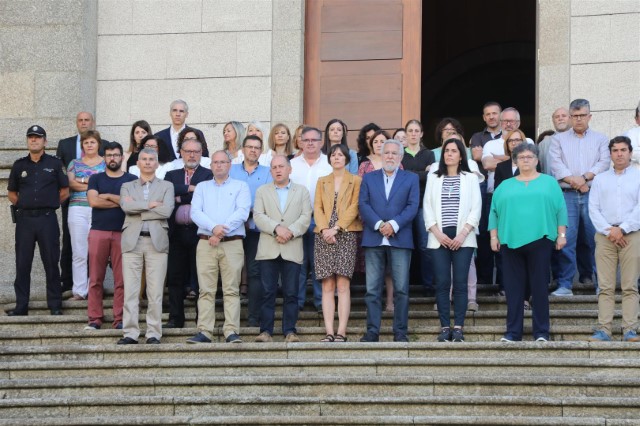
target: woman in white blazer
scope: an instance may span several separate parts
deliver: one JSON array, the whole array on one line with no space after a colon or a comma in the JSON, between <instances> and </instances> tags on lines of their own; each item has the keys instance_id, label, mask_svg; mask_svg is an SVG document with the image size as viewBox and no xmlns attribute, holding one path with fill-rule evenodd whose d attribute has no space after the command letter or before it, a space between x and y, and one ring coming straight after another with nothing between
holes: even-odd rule
<instances>
[{"instance_id":1,"label":"woman in white blazer","mask_svg":"<svg viewBox=\"0 0 640 426\"><path fill-rule=\"evenodd\" d=\"M477 246L475 232L479 223L482 205L478 177L469 169L465 146L457 139L451 138L444 142L438 170L428 176L423 205L425 225L429 232L428 247L431 253L436 291L436 300L442 329L437 341L451 341L460 342L464 341L463 328L468 299L467 279L472 255ZM451 326L449 290L453 282L453 299L455 310L453 330Z\"/></svg>"}]
</instances>

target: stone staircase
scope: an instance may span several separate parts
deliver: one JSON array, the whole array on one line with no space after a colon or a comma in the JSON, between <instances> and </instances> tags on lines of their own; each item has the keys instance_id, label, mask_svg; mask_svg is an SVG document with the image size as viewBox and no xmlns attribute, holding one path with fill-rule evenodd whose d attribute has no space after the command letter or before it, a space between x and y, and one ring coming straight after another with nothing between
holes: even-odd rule
<instances>
[{"instance_id":1,"label":"stone staircase","mask_svg":"<svg viewBox=\"0 0 640 426\"><path fill-rule=\"evenodd\" d=\"M85 331L87 302L65 301L63 317L49 316L45 301L32 301L28 318L0 316L0 425L78 425L317 424L550 425L640 425L640 345L625 342L591 343L586 341L597 318L597 300L592 290L576 284L574 298L551 298L552 342L500 343L506 310L503 298L492 294L489 286L479 286L479 312L467 314L466 343L435 343L438 321L433 298L421 297L419 287L411 286L410 343L392 343L391 314L384 314L381 343L359 344L366 318L362 286L354 284L348 343L319 343L325 332L320 314L309 311L301 312L298 326L301 343L285 344L277 334L271 344L252 343L259 329L242 327L243 344L225 344L220 328L211 345L187 345L184 340L196 333L194 302L187 302L187 323L184 329L165 330L161 345L115 346L122 332L106 328L98 331ZM107 318L111 316L111 299L105 302ZM278 311L275 330L280 328ZM219 321L223 310L217 309Z\"/></svg>"}]
</instances>

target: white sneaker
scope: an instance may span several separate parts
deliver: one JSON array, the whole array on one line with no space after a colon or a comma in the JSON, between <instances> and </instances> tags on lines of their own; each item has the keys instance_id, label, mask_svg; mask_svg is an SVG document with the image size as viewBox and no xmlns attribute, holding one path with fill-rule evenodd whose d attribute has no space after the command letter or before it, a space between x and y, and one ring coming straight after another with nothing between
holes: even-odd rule
<instances>
[{"instance_id":1,"label":"white sneaker","mask_svg":"<svg viewBox=\"0 0 640 426\"><path fill-rule=\"evenodd\" d=\"M573 296L573 293L571 289L569 289L562 287L560 287L552 293L550 293L554 296Z\"/></svg>"}]
</instances>

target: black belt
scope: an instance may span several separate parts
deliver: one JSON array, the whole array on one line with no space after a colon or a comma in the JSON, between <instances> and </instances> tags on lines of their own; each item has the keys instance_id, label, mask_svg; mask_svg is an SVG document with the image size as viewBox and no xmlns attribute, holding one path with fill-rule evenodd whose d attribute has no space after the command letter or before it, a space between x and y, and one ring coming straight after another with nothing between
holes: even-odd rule
<instances>
[{"instance_id":1,"label":"black belt","mask_svg":"<svg viewBox=\"0 0 640 426\"><path fill-rule=\"evenodd\" d=\"M572 188L567 188L561 187L561 190L564 192L579 192L579 191Z\"/></svg>"},{"instance_id":2,"label":"black belt","mask_svg":"<svg viewBox=\"0 0 640 426\"><path fill-rule=\"evenodd\" d=\"M140 234L141 237L151 237L151 236L150 232L145 231L141 231Z\"/></svg>"},{"instance_id":3,"label":"black belt","mask_svg":"<svg viewBox=\"0 0 640 426\"><path fill-rule=\"evenodd\" d=\"M16 210L16 214L19 216L32 217L37 217L53 213L55 212L55 209L50 208L34 209L23 209L21 208Z\"/></svg>"},{"instance_id":4,"label":"black belt","mask_svg":"<svg viewBox=\"0 0 640 426\"><path fill-rule=\"evenodd\" d=\"M220 239L220 242L225 242L237 240L241 240L245 237L238 235L237 236L223 237L224 238ZM208 240L210 237L211 236L200 234L198 234L199 238L202 240Z\"/></svg>"}]
</instances>

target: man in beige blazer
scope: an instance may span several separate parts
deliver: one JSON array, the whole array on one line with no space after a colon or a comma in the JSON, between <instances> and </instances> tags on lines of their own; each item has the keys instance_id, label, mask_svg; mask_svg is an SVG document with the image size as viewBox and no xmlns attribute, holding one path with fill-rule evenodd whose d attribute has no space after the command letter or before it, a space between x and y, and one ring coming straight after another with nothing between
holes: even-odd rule
<instances>
[{"instance_id":1,"label":"man in beige blazer","mask_svg":"<svg viewBox=\"0 0 640 426\"><path fill-rule=\"evenodd\" d=\"M162 335L161 324L163 287L166 273L169 244L167 219L171 216L174 206L174 189L170 182L156 178L155 172L158 167L157 151L150 149L144 149L140 152L137 164L141 172L140 178L122 185L120 196L120 206L126 214L121 239L122 261L124 284L123 337L117 344L137 344L140 333L138 321L140 284L143 265L145 266L146 290L148 303L146 319L147 326L146 335L146 344L159 344Z\"/></svg>"},{"instance_id":2,"label":"man in beige blazer","mask_svg":"<svg viewBox=\"0 0 640 426\"><path fill-rule=\"evenodd\" d=\"M283 309L282 330L286 342L299 342L295 327L298 316L298 282L303 256L303 236L309 227L311 219L311 205L309 192L304 186L291 182L289 177L291 173L291 164L285 156L278 155L271 160L271 172L273 183L266 184L258 188L254 205L253 218L260 231L260 237L256 257L260 264L260 272L264 293L261 310L260 335L256 338L256 342L271 342L274 325L276 295L279 277L281 276L283 299Z\"/></svg>"}]
</instances>

